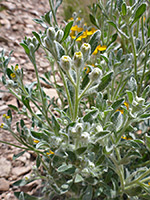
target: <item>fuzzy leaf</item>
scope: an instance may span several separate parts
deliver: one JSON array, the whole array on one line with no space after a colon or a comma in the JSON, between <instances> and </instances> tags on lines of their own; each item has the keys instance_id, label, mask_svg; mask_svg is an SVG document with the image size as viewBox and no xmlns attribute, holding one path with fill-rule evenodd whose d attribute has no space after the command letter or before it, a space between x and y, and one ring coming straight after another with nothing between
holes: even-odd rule
<instances>
[{"instance_id":1,"label":"fuzzy leaf","mask_svg":"<svg viewBox=\"0 0 150 200\"><path fill-rule=\"evenodd\" d=\"M142 4L138 7L138 8L135 13L134 19L132 23L132 25L137 21L138 21L143 14L146 10L146 4L144 3Z\"/></svg>"},{"instance_id":2,"label":"fuzzy leaf","mask_svg":"<svg viewBox=\"0 0 150 200\"><path fill-rule=\"evenodd\" d=\"M114 72L110 72L104 76L103 77L101 80L101 82L98 87L98 92L102 91L103 90L108 86L111 81L113 73Z\"/></svg>"},{"instance_id":3,"label":"fuzzy leaf","mask_svg":"<svg viewBox=\"0 0 150 200\"><path fill-rule=\"evenodd\" d=\"M66 26L64 31L64 35L61 41L62 42L67 38L70 32L70 30L73 24L73 21L70 21Z\"/></svg>"},{"instance_id":4,"label":"fuzzy leaf","mask_svg":"<svg viewBox=\"0 0 150 200\"><path fill-rule=\"evenodd\" d=\"M99 44L101 35L101 31L99 30L95 32L91 37L89 43L91 46L91 55L93 53L96 48Z\"/></svg>"},{"instance_id":5,"label":"fuzzy leaf","mask_svg":"<svg viewBox=\"0 0 150 200\"><path fill-rule=\"evenodd\" d=\"M55 48L57 55L57 59L60 60L60 59L64 54L65 56L65 50L61 44L56 41L54 41Z\"/></svg>"}]
</instances>

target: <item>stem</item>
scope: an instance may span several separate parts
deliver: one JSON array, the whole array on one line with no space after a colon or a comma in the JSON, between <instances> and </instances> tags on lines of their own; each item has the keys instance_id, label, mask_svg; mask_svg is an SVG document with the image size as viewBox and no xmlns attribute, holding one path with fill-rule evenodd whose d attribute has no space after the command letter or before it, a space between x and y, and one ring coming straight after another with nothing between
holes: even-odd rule
<instances>
[{"instance_id":1,"label":"stem","mask_svg":"<svg viewBox=\"0 0 150 200\"><path fill-rule=\"evenodd\" d=\"M136 50L135 43L133 38L133 34L131 28L132 27L128 27L129 31L129 33L131 41L132 47L134 58L134 73L136 81L138 82L137 71L137 59Z\"/></svg>"},{"instance_id":2,"label":"stem","mask_svg":"<svg viewBox=\"0 0 150 200\"><path fill-rule=\"evenodd\" d=\"M74 112L74 116L73 120L75 121L77 118L78 114L78 110L79 98L78 100L80 85L80 68L77 68L77 77L75 78L77 78L76 82L75 95L75 101Z\"/></svg>"},{"instance_id":3,"label":"stem","mask_svg":"<svg viewBox=\"0 0 150 200\"><path fill-rule=\"evenodd\" d=\"M117 88L113 96L113 100L115 100L117 95L118 95L119 90L121 85L123 81L121 81L123 78L123 74L122 74Z\"/></svg>"},{"instance_id":4,"label":"stem","mask_svg":"<svg viewBox=\"0 0 150 200\"><path fill-rule=\"evenodd\" d=\"M73 108L70 95L67 84L65 77L61 69L61 67L60 67L58 62L57 62L60 74L65 88L68 101L69 105L71 118L73 118Z\"/></svg>"},{"instance_id":5,"label":"stem","mask_svg":"<svg viewBox=\"0 0 150 200\"><path fill-rule=\"evenodd\" d=\"M141 19L141 23L142 35L143 45L145 45L144 30L144 20L143 15Z\"/></svg>"},{"instance_id":6,"label":"stem","mask_svg":"<svg viewBox=\"0 0 150 200\"><path fill-rule=\"evenodd\" d=\"M57 22L55 13L53 3L52 5L52 0L49 0L49 2L52 13L55 24L58 25Z\"/></svg>"},{"instance_id":7,"label":"stem","mask_svg":"<svg viewBox=\"0 0 150 200\"><path fill-rule=\"evenodd\" d=\"M84 90L80 95L78 100L80 101L81 99L89 88L92 84L94 82L90 81L87 86L86 86Z\"/></svg>"},{"instance_id":8,"label":"stem","mask_svg":"<svg viewBox=\"0 0 150 200\"><path fill-rule=\"evenodd\" d=\"M140 94L140 90L141 92L142 85L145 75L146 66L147 62L147 54L148 50L147 52L148 47L146 50L146 52L145 59L143 71L140 83L138 86L137 94L139 97Z\"/></svg>"}]
</instances>

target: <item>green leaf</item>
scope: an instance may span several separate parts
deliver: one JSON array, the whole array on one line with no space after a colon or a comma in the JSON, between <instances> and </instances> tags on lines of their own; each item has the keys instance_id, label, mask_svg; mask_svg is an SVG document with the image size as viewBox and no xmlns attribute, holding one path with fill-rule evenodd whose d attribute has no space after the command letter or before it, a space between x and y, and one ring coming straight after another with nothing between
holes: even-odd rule
<instances>
[{"instance_id":1,"label":"green leaf","mask_svg":"<svg viewBox=\"0 0 150 200\"><path fill-rule=\"evenodd\" d=\"M86 190L82 198L82 200L92 200L93 194L93 189L91 185L89 185Z\"/></svg>"},{"instance_id":2,"label":"green leaf","mask_svg":"<svg viewBox=\"0 0 150 200\"><path fill-rule=\"evenodd\" d=\"M145 139L146 137L146 146L149 151L150 151L150 136L146 135Z\"/></svg>"},{"instance_id":3,"label":"green leaf","mask_svg":"<svg viewBox=\"0 0 150 200\"><path fill-rule=\"evenodd\" d=\"M142 4L138 7L138 8L135 13L134 19L131 25L131 26L137 21L138 21L143 14L146 10L146 4L144 3Z\"/></svg>"},{"instance_id":4,"label":"green leaf","mask_svg":"<svg viewBox=\"0 0 150 200\"><path fill-rule=\"evenodd\" d=\"M76 175L74 182L77 183L84 181L83 177L81 175L77 174Z\"/></svg>"},{"instance_id":5,"label":"green leaf","mask_svg":"<svg viewBox=\"0 0 150 200\"><path fill-rule=\"evenodd\" d=\"M65 152L68 154L68 158L72 163L76 162L77 158L76 154L73 152L68 150L68 151Z\"/></svg>"},{"instance_id":6,"label":"green leaf","mask_svg":"<svg viewBox=\"0 0 150 200\"><path fill-rule=\"evenodd\" d=\"M123 16L125 16L127 12L127 7L125 1L122 5L122 12Z\"/></svg>"},{"instance_id":7,"label":"green leaf","mask_svg":"<svg viewBox=\"0 0 150 200\"><path fill-rule=\"evenodd\" d=\"M91 46L91 55L93 53L96 48L99 44L100 42L101 32L102 31L98 30L91 36L89 43Z\"/></svg>"},{"instance_id":8,"label":"green leaf","mask_svg":"<svg viewBox=\"0 0 150 200\"><path fill-rule=\"evenodd\" d=\"M60 166L57 170L59 172L61 172L67 174L73 174L74 173L76 169L73 165L69 164L68 165L64 164Z\"/></svg>"},{"instance_id":9,"label":"green leaf","mask_svg":"<svg viewBox=\"0 0 150 200\"><path fill-rule=\"evenodd\" d=\"M39 154L36 159L36 167L39 168L41 163L41 158Z\"/></svg>"},{"instance_id":10,"label":"green leaf","mask_svg":"<svg viewBox=\"0 0 150 200\"><path fill-rule=\"evenodd\" d=\"M104 130L106 131L102 131L97 133L96 134L94 137L94 141L96 138L96 142L97 142L103 139L109 135L110 133L110 131Z\"/></svg>"},{"instance_id":11,"label":"green leaf","mask_svg":"<svg viewBox=\"0 0 150 200\"><path fill-rule=\"evenodd\" d=\"M32 137L38 140L42 140L42 139L49 142L49 138L48 135L47 135L42 132L31 131L31 133Z\"/></svg>"},{"instance_id":12,"label":"green leaf","mask_svg":"<svg viewBox=\"0 0 150 200\"><path fill-rule=\"evenodd\" d=\"M56 135L56 136L60 136L59 135L60 126L55 116L53 114L52 119L52 128L53 128Z\"/></svg>"},{"instance_id":13,"label":"green leaf","mask_svg":"<svg viewBox=\"0 0 150 200\"><path fill-rule=\"evenodd\" d=\"M32 180L30 179L31 180L27 179L29 180L22 179L20 180L19 180L13 183L12 185L15 186L20 186L20 187L25 185L35 180L33 178Z\"/></svg>"},{"instance_id":14,"label":"green leaf","mask_svg":"<svg viewBox=\"0 0 150 200\"><path fill-rule=\"evenodd\" d=\"M86 74L83 79L82 83L81 84L81 89L84 89L89 82L90 78L89 80L89 74Z\"/></svg>"},{"instance_id":15,"label":"green leaf","mask_svg":"<svg viewBox=\"0 0 150 200\"><path fill-rule=\"evenodd\" d=\"M87 147L80 147L82 148L78 148L76 151L77 154L80 155L84 153L86 151Z\"/></svg>"},{"instance_id":16,"label":"green leaf","mask_svg":"<svg viewBox=\"0 0 150 200\"><path fill-rule=\"evenodd\" d=\"M117 132L119 131L123 124L123 114L122 116L121 112L117 111L119 112L115 112L113 116L112 115L111 120L113 123L114 127Z\"/></svg>"},{"instance_id":17,"label":"green leaf","mask_svg":"<svg viewBox=\"0 0 150 200\"><path fill-rule=\"evenodd\" d=\"M23 193L24 197L25 200L42 200L44 198L40 197L42 198L36 198L38 197L31 196L25 193L21 192L14 192L15 195L18 199L21 193Z\"/></svg>"},{"instance_id":18,"label":"green leaf","mask_svg":"<svg viewBox=\"0 0 150 200\"><path fill-rule=\"evenodd\" d=\"M128 100L130 104L132 104L134 97L132 92L130 91L126 91L128 96Z\"/></svg>"},{"instance_id":19,"label":"green leaf","mask_svg":"<svg viewBox=\"0 0 150 200\"><path fill-rule=\"evenodd\" d=\"M6 69L7 75L11 80L12 78L10 75L14 72L9 68Z\"/></svg>"},{"instance_id":20,"label":"green leaf","mask_svg":"<svg viewBox=\"0 0 150 200\"><path fill-rule=\"evenodd\" d=\"M33 31L32 33L36 38L41 45L41 40L40 36L37 32Z\"/></svg>"},{"instance_id":21,"label":"green leaf","mask_svg":"<svg viewBox=\"0 0 150 200\"><path fill-rule=\"evenodd\" d=\"M54 9L56 14L57 10L61 4L62 2L62 0L56 0L55 8Z\"/></svg>"},{"instance_id":22,"label":"green leaf","mask_svg":"<svg viewBox=\"0 0 150 200\"><path fill-rule=\"evenodd\" d=\"M23 155L25 152L26 151L23 151L17 154L14 154L13 156L13 160L15 160L19 157Z\"/></svg>"},{"instance_id":23,"label":"green leaf","mask_svg":"<svg viewBox=\"0 0 150 200\"><path fill-rule=\"evenodd\" d=\"M62 42L67 38L70 32L70 30L73 24L73 21L70 21L66 26L64 31L64 35L61 41Z\"/></svg>"},{"instance_id":24,"label":"green leaf","mask_svg":"<svg viewBox=\"0 0 150 200\"><path fill-rule=\"evenodd\" d=\"M95 25L97 28L97 23L95 17L91 14L89 14L89 16L91 23Z\"/></svg>"},{"instance_id":25,"label":"green leaf","mask_svg":"<svg viewBox=\"0 0 150 200\"><path fill-rule=\"evenodd\" d=\"M36 23L41 25L42 27L47 28L48 28L47 25L42 21L44 20L38 19L33 19L34 23L35 21Z\"/></svg>"},{"instance_id":26,"label":"green leaf","mask_svg":"<svg viewBox=\"0 0 150 200\"><path fill-rule=\"evenodd\" d=\"M103 77L101 80L101 82L98 87L98 92L102 91L103 90L108 86L111 81L113 73L114 72L110 72L104 76Z\"/></svg>"},{"instance_id":27,"label":"green leaf","mask_svg":"<svg viewBox=\"0 0 150 200\"><path fill-rule=\"evenodd\" d=\"M23 96L22 95L22 100L23 104L27 107L25 108L29 108L27 109L32 112L32 110L29 104L29 99L27 97Z\"/></svg>"},{"instance_id":28,"label":"green leaf","mask_svg":"<svg viewBox=\"0 0 150 200\"><path fill-rule=\"evenodd\" d=\"M112 107L115 111L121 106L124 101L124 99L122 99L115 101L112 105Z\"/></svg>"},{"instance_id":29,"label":"green leaf","mask_svg":"<svg viewBox=\"0 0 150 200\"><path fill-rule=\"evenodd\" d=\"M20 43L20 44L24 49L27 55L31 54L30 53L30 51L28 47L25 43Z\"/></svg>"},{"instance_id":30,"label":"green leaf","mask_svg":"<svg viewBox=\"0 0 150 200\"><path fill-rule=\"evenodd\" d=\"M65 50L61 44L56 41L54 41L55 48L57 55L57 59L60 60L60 59L64 54L65 56Z\"/></svg>"},{"instance_id":31,"label":"green leaf","mask_svg":"<svg viewBox=\"0 0 150 200\"><path fill-rule=\"evenodd\" d=\"M99 113L100 112L96 109L94 110L93 110L88 113L83 117L83 121L86 122L93 122L93 121L97 116Z\"/></svg>"},{"instance_id":32,"label":"green leaf","mask_svg":"<svg viewBox=\"0 0 150 200\"><path fill-rule=\"evenodd\" d=\"M117 31L118 30L117 25L112 21L107 21L107 23L114 27Z\"/></svg>"},{"instance_id":33,"label":"green leaf","mask_svg":"<svg viewBox=\"0 0 150 200\"><path fill-rule=\"evenodd\" d=\"M16 106L9 104L8 107L16 111L18 111L18 108Z\"/></svg>"}]
</instances>

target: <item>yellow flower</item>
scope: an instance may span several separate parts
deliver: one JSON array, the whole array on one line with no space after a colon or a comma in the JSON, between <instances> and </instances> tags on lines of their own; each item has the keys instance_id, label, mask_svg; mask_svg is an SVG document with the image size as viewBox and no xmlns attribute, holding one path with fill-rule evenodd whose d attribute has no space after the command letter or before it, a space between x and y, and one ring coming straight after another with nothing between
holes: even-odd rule
<instances>
[{"instance_id":1,"label":"yellow flower","mask_svg":"<svg viewBox=\"0 0 150 200\"><path fill-rule=\"evenodd\" d=\"M54 152L50 150L48 151L50 152L46 152L47 155L51 155L55 153Z\"/></svg>"},{"instance_id":2,"label":"yellow flower","mask_svg":"<svg viewBox=\"0 0 150 200\"><path fill-rule=\"evenodd\" d=\"M33 140L33 142L37 144L38 142L39 144L39 140Z\"/></svg>"},{"instance_id":3,"label":"yellow flower","mask_svg":"<svg viewBox=\"0 0 150 200\"><path fill-rule=\"evenodd\" d=\"M148 182L149 187L150 186L150 182Z\"/></svg>"},{"instance_id":4,"label":"yellow flower","mask_svg":"<svg viewBox=\"0 0 150 200\"><path fill-rule=\"evenodd\" d=\"M79 27L76 25L71 27L71 31L75 31L80 32L84 29L80 27Z\"/></svg>"},{"instance_id":5,"label":"yellow flower","mask_svg":"<svg viewBox=\"0 0 150 200\"><path fill-rule=\"evenodd\" d=\"M90 36L91 35L95 32L96 32L96 29L94 28L93 27L90 31L86 30L86 34Z\"/></svg>"},{"instance_id":6,"label":"yellow flower","mask_svg":"<svg viewBox=\"0 0 150 200\"><path fill-rule=\"evenodd\" d=\"M95 55L99 52L97 51L105 51L107 47L106 46L105 44L104 46L98 45L93 53L93 55Z\"/></svg>"},{"instance_id":7,"label":"yellow flower","mask_svg":"<svg viewBox=\"0 0 150 200\"><path fill-rule=\"evenodd\" d=\"M15 78L16 77L15 73L12 73L10 74L11 78Z\"/></svg>"},{"instance_id":8,"label":"yellow flower","mask_svg":"<svg viewBox=\"0 0 150 200\"><path fill-rule=\"evenodd\" d=\"M69 20L68 18L68 22L75 20L74 19L72 16Z\"/></svg>"},{"instance_id":9,"label":"yellow flower","mask_svg":"<svg viewBox=\"0 0 150 200\"><path fill-rule=\"evenodd\" d=\"M122 115L124 112L122 109L117 109L116 112L118 111L121 112Z\"/></svg>"},{"instance_id":10,"label":"yellow flower","mask_svg":"<svg viewBox=\"0 0 150 200\"><path fill-rule=\"evenodd\" d=\"M15 71L17 71L19 67L18 66L17 64L15 67Z\"/></svg>"},{"instance_id":11,"label":"yellow flower","mask_svg":"<svg viewBox=\"0 0 150 200\"><path fill-rule=\"evenodd\" d=\"M105 44L104 46L98 45L97 48L99 51L105 51L107 47L106 46Z\"/></svg>"},{"instance_id":12,"label":"yellow flower","mask_svg":"<svg viewBox=\"0 0 150 200\"><path fill-rule=\"evenodd\" d=\"M0 128L3 128L4 127L4 123L3 122L0 126Z\"/></svg>"},{"instance_id":13,"label":"yellow flower","mask_svg":"<svg viewBox=\"0 0 150 200\"><path fill-rule=\"evenodd\" d=\"M77 22L81 20L81 18L79 16L77 19Z\"/></svg>"},{"instance_id":14,"label":"yellow flower","mask_svg":"<svg viewBox=\"0 0 150 200\"><path fill-rule=\"evenodd\" d=\"M96 48L92 54L92 55L96 55L98 53L98 49Z\"/></svg>"},{"instance_id":15,"label":"yellow flower","mask_svg":"<svg viewBox=\"0 0 150 200\"><path fill-rule=\"evenodd\" d=\"M126 105L127 110L129 110L129 106L128 102L124 102L125 107Z\"/></svg>"},{"instance_id":16,"label":"yellow flower","mask_svg":"<svg viewBox=\"0 0 150 200\"><path fill-rule=\"evenodd\" d=\"M87 75L90 71L90 68L88 67L84 67L84 71L86 72Z\"/></svg>"},{"instance_id":17,"label":"yellow flower","mask_svg":"<svg viewBox=\"0 0 150 200\"><path fill-rule=\"evenodd\" d=\"M125 136L121 136L122 139L127 140L127 137Z\"/></svg>"},{"instance_id":18,"label":"yellow flower","mask_svg":"<svg viewBox=\"0 0 150 200\"><path fill-rule=\"evenodd\" d=\"M5 114L3 114L3 118L10 119L10 116L8 116Z\"/></svg>"}]
</instances>

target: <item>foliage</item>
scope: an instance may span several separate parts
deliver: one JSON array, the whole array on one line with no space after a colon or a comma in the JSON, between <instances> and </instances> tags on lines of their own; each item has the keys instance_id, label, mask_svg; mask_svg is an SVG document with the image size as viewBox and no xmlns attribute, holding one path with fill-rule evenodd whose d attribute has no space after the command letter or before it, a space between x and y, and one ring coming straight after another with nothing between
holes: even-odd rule
<instances>
[{"instance_id":1,"label":"foliage","mask_svg":"<svg viewBox=\"0 0 150 200\"><path fill-rule=\"evenodd\" d=\"M42 179L44 184L43 195L40 199L51 199L58 197L69 200L92 200L103 199L108 200L112 199L116 200L125 199L141 200L149 199L150 195L150 132L149 128L150 120L150 101L149 97L150 91L149 81L150 75L150 28L149 1L120 1L107 1L103 4L100 0L90 8L90 19L94 27L88 27L76 16L61 29L58 25L56 15L57 9L61 1L58 0L54 1L49 0L51 10L39 19L35 19L35 22L42 25L46 30L42 33L33 32L33 38L25 38L21 44L33 65L35 70L37 81L25 86L23 80L23 70L18 65L9 67L10 55L7 58L2 50L0 61L0 68L3 75L1 79L3 83L8 89L24 106L20 109L12 105L9 107L22 115L28 116L32 124L28 128L22 119L16 123L16 131L12 130L11 126L12 116L10 109L6 115L3 115L3 123L0 127L7 130L25 147L19 147L25 150L33 150L37 155L36 166L34 170L35 174L33 180L38 178ZM36 51L41 47L45 52L46 57L50 63L50 71L39 77L36 61ZM39 80L41 79L56 89L60 102L50 98L44 91ZM26 194L17 193L18 199L33 199ZM55 77L57 73L61 76L63 86L58 84ZM16 184L21 185L27 184L29 180L22 180ZM37 112L32 111L31 103L35 105ZM10 144L2 140L2 143ZM57 63L57 69L54 68ZM21 154L14 157L23 155Z\"/></svg>"}]
</instances>

